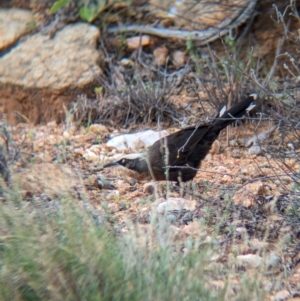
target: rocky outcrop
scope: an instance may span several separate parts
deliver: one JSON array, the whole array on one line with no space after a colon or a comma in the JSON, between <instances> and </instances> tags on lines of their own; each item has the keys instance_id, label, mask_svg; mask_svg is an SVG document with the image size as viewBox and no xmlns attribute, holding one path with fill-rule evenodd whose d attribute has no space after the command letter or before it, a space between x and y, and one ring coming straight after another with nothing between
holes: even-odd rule
<instances>
[{"instance_id":1,"label":"rocky outcrop","mask_svg":"<svg viewBox=\"0 0 300 301\"><path fill-rule=\"evenodd\" d=\"M55 119L57 121L61 120L64 116L63 104L75 100L76 95L83 93L88 95L92 93L96 83L95 76L100 75L102 71L98 65L99 59L99 53L97 50L97 43L100 33L97 27L84 23L77 23L66 26L51 37L40 32L35 34L26 36L12 49L0 57L0 103L2 112L7 113L9 121L13 123L17 121L43 122ZM14 18L3 21L7 29L15 23ZM5 43L4 39L0 34L0 45ZM15 40L22 34L20 33L13 36ZM27 16L29 13L23 10L23 14ZM26 19L20 17L21 20Z\"/></svg>"}]
</instances>

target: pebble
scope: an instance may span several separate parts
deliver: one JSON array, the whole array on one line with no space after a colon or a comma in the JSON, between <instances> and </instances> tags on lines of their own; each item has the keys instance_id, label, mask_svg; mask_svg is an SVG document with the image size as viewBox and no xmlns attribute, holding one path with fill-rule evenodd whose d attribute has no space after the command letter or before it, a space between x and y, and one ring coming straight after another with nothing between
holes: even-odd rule
<instances>
[{"instance_id":1,"label":"pebble","mask_svg":"<svg viewBox=\"0 0 300 301\"><path fill-rule=\"evenodd\" d=\"M174 210L178 211L185 210L194 211L196 208L196 201L193 200L193 201L182 199L184 198L171 198L171 196L168 200L161 203L157 206L157 212L162 214L168 211L174 211Z\"/></svg>"},{"instance_id":2,"label":"pebble","mask_svg":"<svg viewBox=\"0 0 300 301\"><path fill-rule=\"evenodd\" d=\"M173 223L177 220L176 216L173 214L168 214L166 218L168 222Z\"/></svg>"},{"instance_id":3,"label":"pebble","mask_svg":"<svg viewBox=\"0 0 300 301\"><path fill-rule=\"evenodd\" d=\"M47 123L47 127L56 127L57 125L56 121L51 121Z\"/></svg>"},{"instance_id":4,"label":"pebble","mask_svg":"<svg viewBox=\"0 0 300 301\"><path fill-rule=\"evenodd\" d=\"M211 148L210 153L215 154L219 154L220 152L221 146L219 140L215 140Z\"/></svg>"},{"instance_id":5,"label":"pebble","mask_svg":"<svg viewBox=\"0 0 300 301\"><path fill-rule=\"evenodd\" d=\"M106 126L99 124L93 124L89 127L89 131L94 134L98 135L100 134L107 133L109 132Z\"/></svg>"},{"instance_id":6,"label":"pebble","mask_svg":"<svg viewBox=\"0 0 300 301\"><path fill-rule=\"evenodd\" d=\"M154 61L155 65L160 66L164 66L166 63L166 58L168 54L168 48L165 46L160 47L156 48L153 52L154 57Z\"/></svg>"},{"instance_id":7,"label":"pebble","mask_svg":"<svg viewBox=\"0 0 300 301\"><path fill-rule=\"evenodd\" d=\"M257 268L261 265L262 259L259 255L253 254L248 254L244 255L241 255L237 256L237 261L238 265L244 266L250 268Z\"/></svg>"},{"instance_id":8,"label":"pebble","mask_svg":"<svg viewBox=\"0 0 300 301\"><path fill-rule=\"evenodd\" d=\"M131 61L131 60L127 58L122 58L124 59L121 59L120 63L122 64L120 65L126 66L130 66L134 65L133 61Z\"/></svg>"},{"instance_id":9,"label":"pebble","mask_svg":"<svg viewBox=\"0 0 300 301\"><path fill-rule=\"evenodd\" d=\"M243 227L237 227L236 230L237 233L242 234L242 235L247 234L247 229Z\"/></svg>"},{"instance_id":10,"label":"pebble","mask_svg":"<svg viewBox=\"0 0 300 301\"><path fill-rule=\"evenodd\" d=\"M99 156L97 155L93 152L88 150L84 155L83 153L83 158L88 161L92 161L99 160Z\"/></svg>"},{"instance_id":11,"label":"pebble","mask_svg":"<svg viewBox=\"0 0 300 301\"><path fill-rule=\"evenodd\" d=\"M150 44L150 36L146 35L141 35L143 36L139 36L128 38L126 39L127 47L131 50L138 49L141 45L141 47L146 46Z\"/></svg>"},{"instance_id":12,"label":"pebble","mask_svg":"<svg viewBox=\"0 0 300 301\"><path fill-rule=\"evenodd\" d=\"M266 265L268 268L272 268L278 266L281 262L281 257L277 254L273 252L269 254L270 255L266 257Z\"/></svg>"},{"instance_id":13,"label":"pebble","mask_svg":"<svg viewBox=\"0 0 300 301\"><path fill-rule=\"evenodd\" d=\"M252 155L256 155L261 154L263 150L262 149L259 145L255 145L253 146L248 150L248 154L251 156Z\"/></svg>"},{"instance_id":14,"label":"pebble","mask_svg":"<svg viewBox=\"0 0 300 301\"><path fill-rule=\"evenodd\" d=\"M287 300L290 296L291 298L291 294L286 290L282 290L282 291L277 292L275 296L274 296L272 300L275 301L282 301Z\"/></svg>"},{"instance_id":15,"label":"pebble","mask_svg":"<svg viewBox=\"0 0 300 301\"><path fill-rule=\"evenodd\" d=\"M180 228L173 225L170 225L169 231L170 231L171 236L173 240L182 240L184 237L185 236L183 232Z\"/></svg>"},{"instance_id":16,"label":"pebble","mask_svg":"<svg viewBox=\"0 0 300 301\"><path fill-rule=\"evenodd\" d=\"M143 186L143 191L144 193L153 194L155 192L156 184L152 182L148 183L145 183Z\"/></svg>"},{"instance_id":17,"label":"pebble","mask_svg":"<svg viewBox=\"0 0 300 301\"><path fill-rule=\"evenodd\" d=\"M231 176L227 175L225 175L221 178L220 183L223 184L229 184L233 181L232 180Z\"/></svg>"},{"instance_id":18,"label":"pebble","mask_svg":"<svg viewBox=\"0 0 300 301\"><path fill-rule=\"evenodd\" d=\"M179 68L183 66L184 66L186 60L186 56L184 52L177 50L178 51L174 51L171 56L172 57L172 61L175 67Z\"/></svg>"}]
</instances>

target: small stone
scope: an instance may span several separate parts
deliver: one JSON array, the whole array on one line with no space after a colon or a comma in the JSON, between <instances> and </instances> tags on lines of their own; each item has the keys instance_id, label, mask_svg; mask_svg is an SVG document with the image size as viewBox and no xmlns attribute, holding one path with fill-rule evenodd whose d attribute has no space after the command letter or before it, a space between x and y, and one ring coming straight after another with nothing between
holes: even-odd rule
<instances>
[{"instance_id":1,"label":"small stone","mask_svg":"<svg viewBox=\"0 0 300 301\"><path fill-rule=\"evenodd\" d=\"M87 161L92 161L99 160L99 156L97 155L93 152L88 150L84 155L83 153L83 158Z\"/></svg>"},{"instance_id":2,"label":"small stone","mask_svg":"<svg viewBox=\"0 0 300 301\"><path fill-rule=\"evenodd\" d=\"M277 292L275 296L273 297L273 301L282 301L287 300L290 296L291 298L291 294L286 290L282 290L282 291Z\"/></svg>"},{"instance_id":3,"label":"small stone","mask_svg":"<svg viewBox=\"0 0 300 301\"><path fill-rule=\"evenodd\" d=\"M265 196L271 194L271 192L263 182L259 181L256 182L250 183L246 185L246 186L242 188L234 195L233 200L236 204L243 203L241 204L245 207L249 207L254 205L255 203L255 198L257 195L261 195Z\"/></svg>"},{"instance_id":4,"label":"small stone","mask_svg":"<svg viewBox=\"0 0 300 301\"><path fill-rule=\"evenodd\" d=\"M169 229L171 236L174 241L183 239L185 236L185 235L181 229L180 228L173 225L171 225Z\"/></svg>"},{"instance_id":5,"label":"small stone","mask_svg":"<svg viewBox=\"0 0 300 301\"><path fill-rule=\"evenodd\" d=\"M232 183L232 179L231 176L227 175L225 175L221 178L220 183L223 184L228 184Z\"/></svg>"},{"instance_id":6,"label":"small stone","mask_svg":"<svg viewBox=\"0 0 300 301\"><path fill-rule=\"evenodd\" d=\"M262 259L259 255L253 254L248 254L244 255L241 255L237 256L237 261L238 265L244 266L250 268L257 268L261 265Z\"/></svg>"},{"instance_id":7,"label":"small stone","mask_svg":"<svg viewBox=\"0 0 300 301\"><path fill-rule=\"evenodd\" d=\"M173 214L168 214L166 218L168 222L173 223L177 220L176 216Z\"/></svg>"},{"instance_id":8,"label":"small stone","mask_svg":"<svg viewBox=\"0 0 300 301\"><path fill-rule=\"evenodd\" d=\"M193 211L196 209L196 201L193 200L193 201L182 199L184 198L174 198L170 197L167 201L160 203L157 207L157 212L162 214L169 211L180 211L184 210Z\"/></svg>"},{"instance_id":9,"label":"small stone","mask_svg":"<svg viewBox=\"0 0 300 301\"><path fill-rule=\"evenodd\" d=\"M220 152L221 146L219 140L215 140L210 150L211 153L214 154L219 154Z\"/></svg>"},{"instance_id":10,"label":"small stone","mask_svg":"<svg viewBox=\"0 0 300 301\"><path fill-rule=\"evenodd\" d=\"M104 154L108 152L104 152L103 153L102 150L102 145L98 145L99 144L95 145L91 145L89 149L91 151L98 155L99 155L102 153L102 159L106 159L106 155L105 157L103 154L104 153Z\"/></svg>"},{"instance_id":11,"label":"small stone","mask_svg":"<svg viewBox=\"0 0 300 301\"><path fill-rule=\"evenodd\" d=\"M117 188L111 184L108 180L101 176L97 176L96 183L98 188L103 189L115 190Z\"/></svg>"},{"instance_id":12,"label":"small stone","mask_svg":"<svg viewBox=\"0 0 300 301\"><path fill-rule=\"evenodd\" d=\"M124 59L121 59L120 63L122 64L120 65L126 66L124 67L131 66L133 65L133 63L130 59L126 58L122 58Z\"/></svg>"},{"instance_id":13,"label":"small stone","mask_svg":"<svg viewBox=\"0 0 300 301\"><path fill-rule=\"evenodd\" d=\"M107 133L109 132L106 126L99 124L93 124L89 127L89 131L94 134L98 135L100 134Z\"/></svg>"},{"instance_id":14,"label":"small stone","mask_svg":"<svg viewBox=\"0 0 300 301\"><path fill-rule=\"evenodd\" d=\"M206 155L208 156L205 157L205 160L210 161L213 159L213 155L210 153Z\"/></svg>"},{"instance_id":15,"label":"small stone","mask_svg":"<svg viewBox=\"0 0 300 301\"><path fill-rule=\"evenodd\" d=\"M140 36L128 38L126 39L127 47L131 50L138 49L141 45L141 47L146 46L150 44L150 36L146 35L142 35L144 36Z\"/></svg>"},{"instance_id":16,"label":"small stone","mask_svg":"<svg viewBox=\"0 0 300 301\"><path fill-rule=\"evenodd\" d=\"M242 157L243 155L241 150L236 148L234 148L230 153L231 157L233 158L237 158L237 159Z\"/></svg>"},{"instance_id":17,"label":"small stone","mask_svg":"<svg viewBox=\"0 0 300 301\"><path fill-rule=\"evenodd\" d=\"M216 168L216 172L223 173L227 173L228 171L226 167L224 166L219 166Z\"/></svg>"},{"instance_id":18,"label":"small stone","mask_svg":"<svg viewBox=\"0 0 300 301\"><path fill-rule=\"evenodd\" d=\"M181 219L185 224L186 224L192 221L193 219L193 213L190 211L189 211L185 213Z\"/></svg>"},{"instance_id":19,"label":"small stone","mask_svg":"<svg viewBox=\"0 0 300 301\"><path fill-rule=\"evenodd\" d=\"M155 49L153 53L154 57L154 61L155 65L160 66L164 66L166 63L166 58L168 54L168 48L164 46L163 46Z\"/></svg>"},{"instance_id":20,"label":"small stone","mask_svg":"<svg viewBox=\"0 0 300 301\"><path fill-rule=\"evenodd\" d=\"M270 255L266 257L266 265L268 268L272 268L278 266L281 262L281 257L277 254L273 252L269 254Z\"/></svg>"},{"instance_id":21,"label":"small stone","mask_svg":"<svg viewBox=\"0 0 300 301\"><path fill-rule=\"evenodd\" d=\"M244 175L248 174L249 172L247 168L248 167L243 167L240 169L240 173L242 173Z\"/></svg>"},{"instance_id":22,"label":"small stone","mask_svg":"<svg viewBox=\"0 0 300 301\"><path fill-rule=\"evenodd\" d=\"M239 177L236 177L235 179L235 183L238 184L242 184L243 183L243 179Z\"/></svg>"},{"instance_id":23,"label":"small stone","mask_svg":"<svg viewBox=\"0 0 300 301\"><path fill-rule=\"evenodd\" d=\"M126 181L127 180L129 185L131 186L135 186L138 182L138 180L134 178L130 177L127 179L126 177Z\"/></svg>"},{"instance_id":24,"label":"small stone","mask_svg":"<svg viewBox=\"0 0 300 301\"><path fill-rule=\"evenodd\" d=\"M242 234L242 235L247 234L247 229L243 227L237 227L236 230L237 233Z\"/></svg>"},{"instance_id":25,"label":"small stone","mask_svg":"<svg viewBox=\"0 0 300 301\"><path fill-rule=\"evenodd\" d=\"M262 149L259 145L255 145L253 146L248 150L248 154L251 156L252 155L256 155L261 154L263 150Z\"/></svg>"},{"instance_id":26,"label":"small stone","mask_svg":"<svg viewBox=\"0 0 300 301\"><path fill-rule=\"evenodd\" d=\"M57 125L56 121L51 121L47 123L47 127L56 127Z\"/></svg>"},{"instance_id":27,"label":"small stone","mask_svg":"<svg viewBox=\"0 0 300 301\"><path fill-rule=\"evenodd\" d=\"M186 56L184 52L177 50L179 51L174 51L171 56L172 56L172 61L174 65L176 68L180 68L180 67L184 66L184 65L186 61Z\"/></svg>"},{"instance_id":28,"label":"small stone","mask_svg":"<svg viewBox=\"0 0 300 301\"><path fill-rule=\"evenodd\" d=\"M152 182L153 183L147 183L143 185L143 191L144 193L153 194L155 192L156 184Z\"/></svg>"},{"instance_id":29,"label":"small stone","mask_svg":"<svg viewBox=\"0 0 300 301\"><path fill-rule=\"evenodd\" d=\"M119 208L117 204L113 203L109 203L108 206L109 212L111 213L115 213L119 211Z\"/></svg>"},{"instance_id":30,"label":"small stone","mask_svg":"<svg viewBox=\"0 0 300 301\"><path fill-rule=\"evenodd\" d=\"M69 138L70 137L70 133L68 131L64 131L63 134L64 139L65 138Z\"/></svg>"},{"instance_id":31,"label":"small stone","mask_svg":"<svg viewBox=\"0 0 300 301\"><path fill-rule=\"evenodd\" d=\"M208 235L204 240L204 243L208 243L208 244L213 242L213 241L212 237Z\"/></svg>"},{"instance_id":32,"label":"small stone","mask_svg":"<svg viewBox=\"0 0 300 301\"><path fill-rule=\"evenodd\" d=\"M265 241L260 241L259 239L255 238L251 240L250 243L251 250L255 251L259 251L266 250L269 245L269 243Z\"/></svg>"},{"instance_id":33,"label":"small stone","mask_svg":"<svg viewBox=\"0 0 300 301\"><path fill-rule=\"evenodd\" d=\"M194 237L198 237L203 236L204 233L205 237L207 233L200 224L199 222L195 221L196 222L191 222L191 223L185 226L184 225L183 231L186 235Z\"/></svg>"}]
</instances>

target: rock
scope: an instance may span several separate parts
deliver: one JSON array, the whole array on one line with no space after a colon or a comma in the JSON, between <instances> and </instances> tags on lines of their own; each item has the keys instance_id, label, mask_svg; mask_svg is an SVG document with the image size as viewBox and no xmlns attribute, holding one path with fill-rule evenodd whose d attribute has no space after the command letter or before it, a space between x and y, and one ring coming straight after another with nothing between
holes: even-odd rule
<instances>
[{"instance_id":1,"label":"rock","mask_svg":"<svg viewBox=\"0 0 300 301\"><path fill-rule=\"evenodd\" d=\"M216 172L221 173L228 173L228 169L224 166L217 166L215 170Z\"/></svg>"},{"instance_id":2,"label":"rock","mask_svg":"<svg viewBox=\"0 0 300 301\"><path fill-rule=\"evenodd\" d=\"M76 99L77 95L83 93L90 95L92 94L90 86L95 83L95 75L101 75L101 70L98 64L100 56L96 48L98 39L100 35L98 27L82 23L66 25L61 31L56 32L53 38L41 33L37 33L24 39L10 51L0 57L0 83L2 87L0 95L0 103L3 107L3 112L11 114L7 117L13 122L16 121L14 111L18 111L20 116L24 115L26 119L34 123L53 120L58 121L65 117L65 111L62 104Z\"/></svg>"},{"instance_id":3,"label":"rock","mask_svg":"<svg viewBox=\"0 0 300 301\"><path fill-rule=\"evenodd\" d=\"M247 233L247 229L243 227L237 227L236 230L236 232L242 235L248 234Z\"/></svg>"},{"instance_id":4,"label":"rock","mask_svg":"<svg viewBox=\"0 0 300 301\"><path fill-rule=\"evenodd\" d=\"M115 213L119 211L119 208L117 204L115 203L109 203L107 206L108 209L111 214Z\"/></svg>"},{"instance_id":5,"label":"rock","mask_svg":"<svg viewBox=\"0 0 300 301\"><path fill-rule=\"evenodd\" d=\"M183 232L180 228L173 225L170 225L169 231L170 233L171 238L173 241L182 240L184 237L185 239L185 234Z\"/></svg>"},{"instance_id":6,"label":"rock","mask_svg":"<svg viewBox=\"0 0 300 301\"><path fill-rule=\"evenodd\" d=\"M257 268L261 265L262 259L259 255L251 254L247 254L245 255L241 255L237 256L237 261L238 265L244 266L250 268Z\"/></svg>"},{"instance_id":7,"label":"rock","mask_svg":"<svg viewBox=\"0 0 300 301\"><path fill-rule=\"evenodd\" d=\"M249 242L252 251L259 251L259 252L263 251L267 249L269 245L269 243L265 241L262 241L256 238L255 238L251 240L250 243Z\"/></svg>"},{"instance_id":8,"label":"rock","mask_svg":"<svg viewBox=\"0 0 300 301\"><path fill-rule=\"evenodd\" d=\"M193 217L194 217L193 213L191 211L187 211L186 214L185 212L181 219L185 224L187 224L192 221L193 221Z\"/></svg>"},{"instance_id":9,"label":"rock","mask_svg":"<svg viewBox=\"0 0 300 301\"><path fill-rule=\"evenodd\" d=\"M93 124L89 127L89 131L93 134L97 135L105 133L108 133L109 132L106 126L99 124Z\"/></svg>"},{"instance_id":10,"label":"rock","mask_svg":"<svg viewBox=\"0 0 300 301\"><path fill-rule=\"evenodd\" d=\"M236 205L242 203L244 207L249 207L254 205L256 196L267 196L272 194L270 188L269 190L269 186L260 181L250 183L241 188L234 196L233 199Z\"/></svg>"},{"instance_id":11,"label":"rock","mask_svg":"<svg viewBox=\"0 0 300 301\"><path fill-rule=\"evenodd\" d=\"M262 143L272 135L275 130L278 126L276 125L274 125L263 132L257 135L258 134L256 134L247 140L245 144L246 144L247 147L253 146L257 146Z\"/></svg>"},{"instance_id":12,"label":"rock","mask_svg":"<svg viewBox=\"0 0 300 301\"><path fill-rule=\"evenodd\" d=\"M120 195L118 190L114 190L112 191L106 195L107 200L109 200L116 201L114 200L119 199L119 195Z\"/></svg>"},{"instance_id":13,"label":"rock","mask_svg":"<svg viewBox=\"0 0 300 301\"><path fill-rule=\"evenodd\" d=\"M242 157L243 155L242 151L240 149L234 148L230 153L230 154L232 158L236 158L237 159Z\"/></svg>"},{"instance_id":14,"label":"rock","mask_svg":"<svg viewBox=\"0 0 300 301\"><path fill-rule=\"evenodd\" d=\"M47 123L47 127L57 127L57 123L54 119L54 121L51 121Z\"/></svg>"},{"instance_id":15,"label":"rock","mask_svg":"<svg viewBox=\"0 0 300 301\"><path fill-rule=\"evenodd\" d=\"M104 189L115 190L116 188L115 186L110 183L110 181L109 181L103 177L99 175L98 175L96 179L96 184L99 189Z\"/></svg>"},{"instance_id":16,"label":"rock","mask_svg":"<svg viewBox=\"0 0 300 301\"><path fill-rule=\"evenodd\" d=\"M184 200L186 199L180 198L174 198L170 197L167 201L160 203L157 207L157 212L163 214L166 212L171 211L180 211L184 210L193 211L196 209L196 201Z\"/></svg>"},{"instance_id":17,"label":"rock","mask_svg":"<svg viewBox=\"0 0 300 301\"><path fill-rule=\"evenodd\" d=\"M248 151L248 155L256 155L261 154L263 150L262 149L259 145L253 145Z\"/></svg>"},{"instance_id":18,"label":"rock","mask_svg":"<svg viewBox=\"0 0 300 301\"><path fill-rule=\"evenodd\" d=\"M178 51L174 51L171 56L172 57L172 61L174 65L176 68L180 68L184 66L186 61L186 56L184 52L177 50Z\"/></svg>"},{"instance_id":19,"label":"rock","mask_svg":"<svg viewBox=\"0 0 300 301\"><path fill-rule=\"evenodd\" d=\"M155 191L156 187L156 183L152 182L148 183L145 183L143 186L143 191L144 193L153 194Z\"/></svg>"},{"instance_id":20,"label":"rock","mask_svg":"<svg viewBox=\"0 0 300 301\"><path fill-rule=\"evenodd\" d=\"M126 66L125 67L134 65L133 61L127 58L123 58L124 59L121 59L120 63L122 66Z\"/></svg>"},{"instance_id":21,"label":"rock","mask_svg":"<svg viewBox=\"0 0 300 301\"><path fill-rule=\"evenodd\" d=\"M177 217L173 214L168 214L166 218L168 222L173 223L177 220Z\"/></svg>"},{"instance_id":22,"label":"rock","mask_svg":"<svg viewBox=\"0 0 300 301\"><path fill-rule=\"evenodd\" d=\"M232 183L232 179L231 176L227 175L225 175L221 178L220 183L223 184L231 184Z\"/></svg>"},{"instance_id":23,"label":"rock","mask_svg":"<svg viewBox=\"0 0 300 301\"><path fill-rule=\"evenodd\" d=\"M279 255L274 252L270 253L267 257L266 255L266 266L269 268L273 268L277 266L281 263L281 257Z\"/></svg>"},{"instance_id":24,"label":"rock","mask_svg":"<svg viewBox=\"0 0 300 301\"><path fill-rule=\"evenodd\" d=\"M30 29L27 24L34 22L34 18L32 12L28 10L12 8L13 9L0 9L0 50L2 50L9 47L16 42L23 35L27 33Z\"/></svg>"},{"instance_id":25,"label":"rock","mask_svg":"<svg viewBox=\"0 0 300 301\"><path fill-rule=\"evenodd\" d=\"M286 290L282 290L282 291L277 292L275 296L271 299L274 301L282 301L287 300L290 296L291 298L291 294Z\"/></svg>"},{"instance_id":26,"label":"rock","mask_svg":"<svg viewBox=\"0 0 300 301\"><path fill-rule=\"evenodd\" d=\"M239 177L235 177L235 183L238 184L242 184L243 183L243 179Z\"/></svg>"},{"instance_id":27,"label":"rock","mask_svg":"<svg viewBox=\"0 0 300 301\"><path fill-rule=\"evenodd\" d=\"M215 154L219 154L220 152L221 146L219 140L215 140L213 144L212 145L211 150L210 148L210 153Z\"/></svg>"},{"instance_id":28,"label":"rock","mask_svg":"<svg viewBox=\"0 0 300 301\"><path fill-rule=\"evenodd\" d=\"M150 146L157 140L169 134L166 130L162 131L156 132L152 130L146 130L148 131L139 132L132 134L128 134L117 136L109 140L106 145L111 147L115 147L118 151L129 149L138 150L142 147L146 147Z\"/></svg>"},{"instance_id":29,"label":"rock","mask_svg":"<svg viewBox=\"0 0 300 301\"><path fill-rule=\"evenodd\" d=\"M146 35L142 35L144 36L139 36L128 38L126 39L127 47L131 50L133 50L139 48L141 45L141 47L146 46L150 44L150 36Z\"/></svg>"},{"instance_id":30,"label":"rock","mask_svg":"<svg viewBox=\"0 0 300 301\"><path fill-rule=\"evenodd\" d=\"M182 230L187 236L198 237L203 236L203 234L206 238L207 233L200 224L199 222L195 221L185 226L184 227Z\"/></svg>"},{"instance_id":31,"label":"rock","mask_svg":"<svg viewBox=\"0 0 300 301\"><path fill-rule=\"evenodd\" d=\"M153 53L154 57L154 64L160 66L164 66L166 63L166 58L168 54L168 48L164 46L163 46L155 49Z\"/></svg>"},{"instance_id":32,"label":"rock","mask_svg":"<svg viewBox=\"0 0 300 301\"><path fill-rule=\"evenodd\" d=\"M93 152L89 150L88 149L86 153L82 155L85 160L88 161L93 161L100 160L99 156L97 155Z\"/></svg>"},{"instance_id":33,"label":"rock","mask_svg":"<svg viewBox=\"0 0 300 301\"><path fill-rule=\"evenodd\" d=\"M22 190L31 195L37 195L43 193L50 197L54 197L61 196L65 194L75 193L75 188L80 185L80 181L77 174L71 169L68 166L60 164L42 163L40 164L34 164L29 166L21 172L14 174L13 181L20 186Z\"/></svg>"}]
</instances>

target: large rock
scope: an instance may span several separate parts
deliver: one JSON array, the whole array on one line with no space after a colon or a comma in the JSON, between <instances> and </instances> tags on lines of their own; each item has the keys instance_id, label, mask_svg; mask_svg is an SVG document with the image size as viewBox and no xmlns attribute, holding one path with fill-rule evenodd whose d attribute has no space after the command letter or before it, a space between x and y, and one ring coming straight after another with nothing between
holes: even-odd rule
<instances>
[{"instance_id":1,"label":"large rock","mask_svg":"<svg viewBox=\"0 0 300 301\"><path fill-rule=\"evenodd\" d=\"M54 120L60 121L64 116L63 103L67 104L69 102L76 99L76 95L83 93L88 95L92 93L93 89L97 83L94 77L101 74L101 68L97 65L99 62L99 53L97 50L97 43L100 33L97 27L84 23L77 23L65 26L61 31L56 32L52 38L41 33L37 33L28 37L20 42L17 46L0 58L0 105L2 105L2 110L7 113L10 121L16 121L15 112L19 113L18 116L24 116L26 121L35 122ZM11 24L7 24L8 29Z\"/></svg>"},{"instance_id":2,"label":"large rock","mask_svg":"<svg viewBox=\"0 0 300 301\"><path fill-rule=\"evenodd\" d=\"M30 30L30 23L34 21L32 13L30 11L21 9L1 9L0 12L0 50L5 49L13 44L23 35Z\"/></svg>"}]
</instances>

